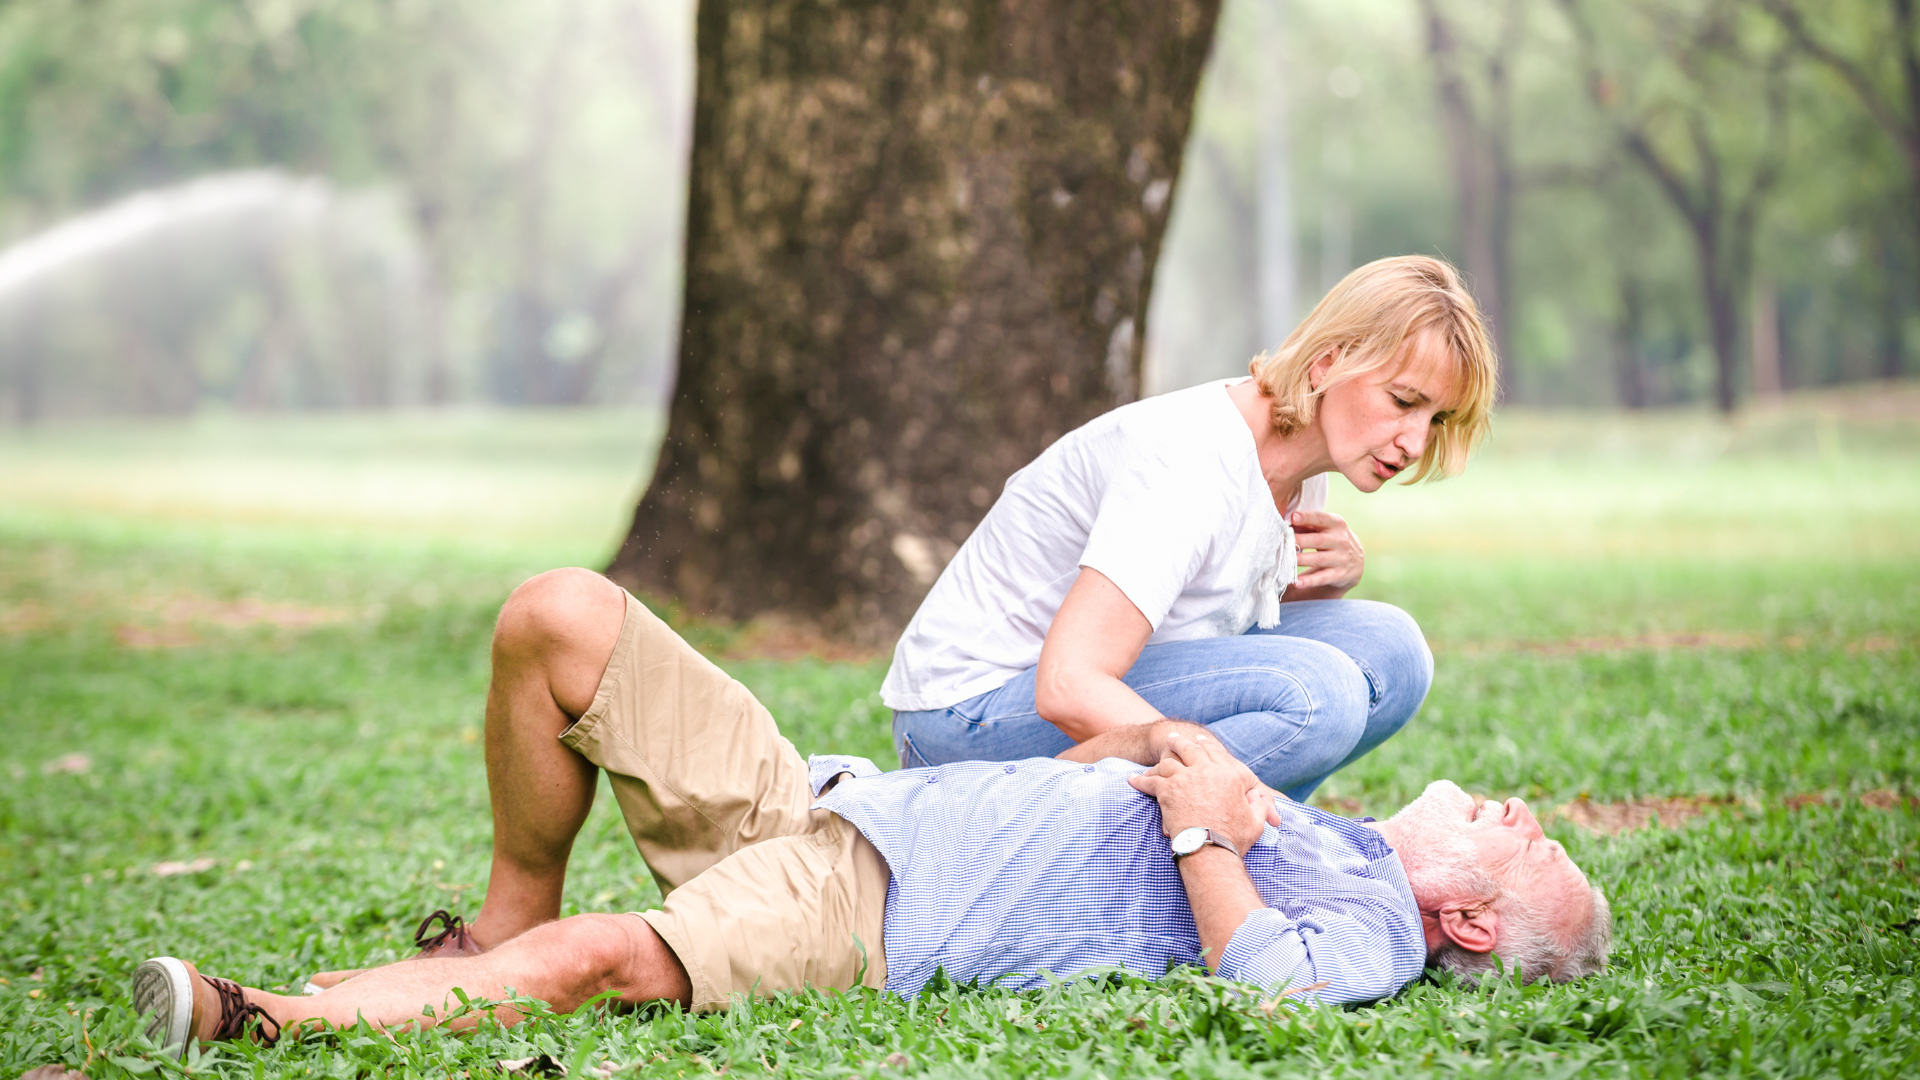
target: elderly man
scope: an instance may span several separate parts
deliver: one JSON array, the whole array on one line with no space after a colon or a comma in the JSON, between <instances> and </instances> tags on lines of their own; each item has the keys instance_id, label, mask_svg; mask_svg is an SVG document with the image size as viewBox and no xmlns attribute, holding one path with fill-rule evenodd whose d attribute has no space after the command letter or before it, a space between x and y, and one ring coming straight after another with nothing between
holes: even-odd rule
<instances>
[{"instance_id":1,"label":"elderly man","mask_svg":"<svg viewBox=\"0 0 1920 1080\"><path fill-rule=\"evenodd\" d=\"M496 833L488 895L471 928L453 918L421 957L375 969L318 976L323 993L283 997L209 976L170 956L147 961L134 975L134 998L157 1042L276 1036L310 1021L404 1027L447 1019L463 994L500 1001L517 992L565 1011L610 990L625 1004L668 999L696 1009L722 1009L737 996L803 987L876 987L912 997L936 974L1025 988L1054 975L1117 966L1155 977L1173 964L1203 962L1221 976L1332 1003L1389 997L1431 964L1471 973L1489 969L1494 954L1528 978L1573 979L1603 966L1611 929L1605 900L1517 799L1482 805L1442 780L1386 823L1356 822L1278 798L1199 727L1166 720L1109 732L1056 758L881 772L859 757L800 757L761 705L622 590L589 571L554 571L522 585L505 606L495 632L485 745ZM604 768L632 835L666 898L661 910L557 918L568 856Z\"/></svg>"}]
</instances>

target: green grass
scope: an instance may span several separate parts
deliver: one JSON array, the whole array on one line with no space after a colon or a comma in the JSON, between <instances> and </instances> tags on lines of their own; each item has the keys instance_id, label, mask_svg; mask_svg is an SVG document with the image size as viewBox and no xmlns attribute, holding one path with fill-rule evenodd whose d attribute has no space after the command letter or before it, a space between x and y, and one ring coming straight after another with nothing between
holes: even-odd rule
<instances>
[{"instance_id":1,"label":"green grass","mask_svg":"<svg viewBox=\"0 0 1920 1080\"><path fill-rule=\"evenodd\" d=\"M1614 898L1619 944L1611 971L1571 987L1477 989L1426 983L1377 1008L1273 1013L1211 979L1074 983L1036 994L944 988L910 1004L868 993L786 996L721 1016L579 1014L459 1038L350 1032L265 1051L226 1046L190 1061L190 1071L230 1077L497 1077L500 1060L537 1056L638 1077L712 1074L1158 1076L1486 1074L1895 1076L1920 1071L1920 810L1863 805L1861 793L1920 790L1920 409L1825 397L1729 428L1701 417L1510 416L1467 476L1429 488L1334 496L1370 549L1367 594L1407 606L1434 639L1440 667L1430 703L1405 733L1331 782L1325 794L1380 815L1441 774L1476 790L1551 802L1681 794L1726 796L1728 807L1680 827L1595 837L1559 820L1549 827ZM405 956L413 923L435 906L476 911L489 835L478 731L490 619L512 584L547 565L599 562L618 533L645 465L649 418L612 414L471 415L81 426L0 435L0 1060L0 1079L55 1061L103 1078L177 1071L133 1038L124 978L143 957L169 951L256 985L290 984L313 970ZM804 750L847 750L885 760L888 723L876 695L882 664L731 662ZM576 848L568 910L629 909L658 898L605 796ZM222 626L204 613L243 598L326 615L310 627ZM198 861L206 868L159 877L154 865ZM48 768L79 753L84 772Z\"/></svg>"}]
</instances>

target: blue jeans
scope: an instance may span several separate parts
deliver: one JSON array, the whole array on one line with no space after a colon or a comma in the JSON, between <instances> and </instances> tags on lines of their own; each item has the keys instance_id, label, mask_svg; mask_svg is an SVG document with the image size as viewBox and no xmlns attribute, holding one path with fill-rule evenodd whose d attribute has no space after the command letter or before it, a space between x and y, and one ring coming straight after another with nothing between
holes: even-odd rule
<instances>
[{"instance_id":1,"label":"blue jeans","mask_svg":"<svg viewBox=\"0 0 1920 1080\"><path fill-rule=\"evenodd\" d=\"M1297 800L1304 800L1331 774L1372 749L1403 727L1423 702L1432 680L1433 658L1416 623L1404 611L1383 603L1362 600L1294 601L1281 606L1281 625L1272 630L1253 629L1240 636L1152 645L1145 648L1122 681L1164 715L1205 725L1267 784ZM998 688L944 709L895 713L893 737L904 768L976 759L994 761L1055 756L1075 743L1035 710L1035 669L1028 669Z\"/></svg>"}]
</instances>

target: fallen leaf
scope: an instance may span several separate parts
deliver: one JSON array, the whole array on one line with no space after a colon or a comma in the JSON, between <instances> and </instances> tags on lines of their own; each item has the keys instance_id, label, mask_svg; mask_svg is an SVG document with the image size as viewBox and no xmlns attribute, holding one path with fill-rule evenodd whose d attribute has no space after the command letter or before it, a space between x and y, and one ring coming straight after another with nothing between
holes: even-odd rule
<instances>
[{"instance_id":1,"label":"fallen leaf","mask_svg":"<svg viewBox=\"0 0 1920 1080\"><path fill-rule=\"evenodd\" d=\"M91 771L92 759L88 754L75 752L67 754L44 763L41 770L44 775L69 774L83 774Z\"/></svg>"},{"instance_id":2,"label":"fallen leaf","mask_svg":"<svg viewBox=\"0 0 1920 1080\"><path fill-rule=\"evenodd\" d=\"M85 1074L77 1070L72 1070L56 1063L32 1068L21 1074L20 1080L89 1080Z\"/></svg>"},{"instance_id":3,"label":"fallen leaf","mask_svg":"<svg viewBox=\"0 0 1920 1080\"><path fill-rule=\"evenodd\" d=\"M198 637L191 629L183 626L171 626L152 628L131 624L120 624L114 628L114 636L123 645L129 648L143 650L185 648L198 643Z\"/></svg>"},{"instance_id":4,"label":"fallen leaf","mask_svg":"<svg viewBox=\"0 0 1920 1080\"><path fill-rule=\"evenodd\" d=\"M167 861L154 864L151 868L151 873L157 877L166 877L184 874L198 873L213 868L216 864L216 860L209 857L202 857L189 862Z\"/></svg>"},{"instance_id":5,"label":"fallen leaf","mask_svg":"<svg viewBox=\"0 0 1920 1080\"><path fill-rule=\"evenodd\" d=\"M49 622L46 611L33 601L30 600L11 608L0 608L0 634L27 633L44 627Z\"/></svg>"}]
</instances>

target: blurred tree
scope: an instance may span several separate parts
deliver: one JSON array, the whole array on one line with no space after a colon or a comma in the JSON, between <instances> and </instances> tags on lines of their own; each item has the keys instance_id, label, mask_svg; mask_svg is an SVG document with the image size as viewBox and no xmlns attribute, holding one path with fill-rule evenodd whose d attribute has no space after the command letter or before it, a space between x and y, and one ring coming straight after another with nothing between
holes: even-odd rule
<instances>
[{"instance_id":1,"label":"blurred tree","mask_svg":"<svg viewBox=\"0 0 1920 1080\"><path fill-rule=\"evenodd\" d=\"M547 404L628 398L665 363L678 235L691 0L505 0L481 5L455 0L303 0L273 4L220 0L15 0L0 5L0 243L135 190L171 185L202 174L266 165L331 179L341 188L382 189L396 195L425 252L410 288L409 348L402 388L370 388L367 402L475 399ZM301 326L268 319L255 352L293 357L355 353L357 326ZM190 349L204 327L177 340L132 341L115 356ZM241 404L328 404L246 393ZM192 357L168 356L168 370L191 371ZM268 282L260 287L284 292L299 282ZM43 340L68 340L49 326ZM187 384L184 408L198 404Z\"/></svg>"},{"instance_id":2,"label":"blurred tree","mask_svg":"<svg viewBox=\"0 0 1920 1080\"><path fill-rule=\"evenodd\" d=\"M1700 0L1690 3L1610 4L1610 35L1603 41L1582 0L1559 0L1581 45L1588 93L1628 155L1647 171L1685 224L1692 240L1715 365L1715 400L1723 413L1734 410L1742 338L1741 315L1751 282L1754 239L1762 207L1778 179L1786 155L1787 71L1794 47L1768 39L1752 17L1758 9L1740 0Z\"/></svg>"},{"instance_id":3,"label":"blurred tree","mask_svg":"<svg viewBox=\"0 0 1920 1080\"><path fill-rule=\"evenodd\" d=\"M1892 141L1905 165L1910 193L1906 215L1915 258L1920 260L1920 27L1915 14L1915 0L1891 0L1819 5L1820 30L1809 24L1804 7L1798 0L1761 0L1765 7L1809 57L1839 79ZM1891 288L1882 303L1895 309L1891 317L1882 312L1882 377L1895 379L1904 373L1904 347L1897 330L1897 308ZM1893 278L1884 242L1881 246L1884 277Z\"/></svg>"},{"instance_id":4,"label":"blurred tree","mask_svg":"<svg viewBox=\"0 0 1920 1080\"><path fill-rule=\"evenodd\" d=\"M1140 393L1141 322L1217 7L1215 0L1009 4L976 0L811 3L797 0L707 0L698 10L696 95L679 377L654 478L609 573L625 583L677 598L694 611L738 619L780 611L877 644L894 634L1013 471L1065 431Z\"/></svg>"},{"instance_id":5,"label":"blurred tree","mask_svg":"<svg viewBox=\"0 0 1920 1080\"><path fill-rule=\"evenodd\" d=\"M1527 0L1471 0L1467 3L1417 0L1443 129L1452 166L1464 269L1501 357L1511 356L1510 314L1513 232L1518 184L1513 150L1514 66L1526 32ZM1502 397L1508 396L1516 367L1511 362L1500 366Z\"/></svg>"}]
</instances>

